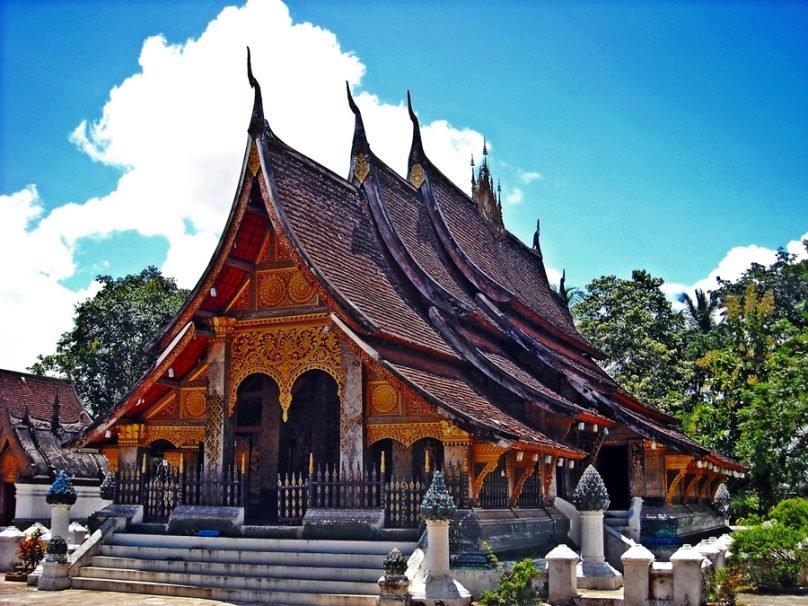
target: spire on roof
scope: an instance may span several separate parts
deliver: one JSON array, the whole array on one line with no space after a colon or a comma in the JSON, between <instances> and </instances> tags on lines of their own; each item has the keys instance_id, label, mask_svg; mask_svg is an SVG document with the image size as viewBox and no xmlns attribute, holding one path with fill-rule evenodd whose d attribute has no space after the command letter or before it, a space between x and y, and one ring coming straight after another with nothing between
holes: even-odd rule
<instances>
[{"instance_id":1,"label":"spire on roof","mask_svg":"<svg viewBox=\"0 0 808 606\"><path fill-rule=\"evenodd\" d=\"M475 177L474 168L475 166L474 157L472 153L470 162L471 170L471 186L472 198L476 191L477 185Z\"/></svg>"},{"instance_id":2,"label":"spire on roof","mask_svg":"<svg viewBox=\"0 0 808 606\"><path fill-rule=\"evenodd\" d=\"M356 178L361 186L369 172L369 167L368 163L371 155L370 147L366 137L365 129L361 113L353 98L348 81L346 79L346 89L349 106L355 117L355 125L351 153L351 166L349 180Z\"/></svg>"},{"instance_id":3,"label":"spire on roof","mask_svg":"<svg viewBox=\"0 0 808 606\"><path fill-rule=\"evenodd\" d=\"M542 255L540 244L540 219L537 217L536 230L533 237L533 242L532 247L534 251L538 254L541 259Z\"/></svg>"},{"instance_id":4,"label":"spire on roof","mask_svg":"<svg viewBox=\"0 0 808 606\"><path fill-rule=\"evenodd\" d=\"M51 431L56 435L61 428L60 417L60 407L59 394L57 389L55 396L51 414Z\"/></svg>"},{"instance_id":5,"label":"spire on roof","mask_svg":"<svg viewBox=\"0 0 808 606\"><path fill-rule=\"evenodd\" d=\"M487 140L484 139L483 152L483 158L478 171L475 184L473 165L472 163L472 197L477 204L480 214L492 225L497 229L501 229L504 227L502 218L501 203L501 187L499 184L495 187L488 163L488 153Z\"/></svg>"},{"instance_id":6,"label":"spire on roof","mask_svg":"<svg viewBox=\"0 0 808 606\"><path fill-rule=\"evenodd\" d=\"M424 151L421 137L419 121L413 109L410 92L407 91L408 112L413 125L413 131L411 147L408 162L408 169L409 181L414 187L418 188L422 185L426 178L423 166L426 160L426 155Z\"/></svg>"},{"instance_id":7,"label":"spire on roof","mask_svg":"<svg viewBox=\"0 0 808 606\"><path fill-rule=\"evenodd\" d=\"M267 122L264 117L261 89L257 79L253 76L251 64L251 55L249 45L247 48L247 62L248 80L251 86L254 90L254 102L250 124L247 132L253 137L258 137L264 131L270 130Z\"/></svg>"}]
</instances>

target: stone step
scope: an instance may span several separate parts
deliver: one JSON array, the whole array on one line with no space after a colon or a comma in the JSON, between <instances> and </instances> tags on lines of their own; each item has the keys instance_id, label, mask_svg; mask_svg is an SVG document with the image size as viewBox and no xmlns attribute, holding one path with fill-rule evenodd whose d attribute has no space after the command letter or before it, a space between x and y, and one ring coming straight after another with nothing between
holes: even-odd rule
<instances>
[{"instance_id":1,"label":"stone step","mask_svg":"<svg viewBox=\"0 0 808 606\"><path fill-rule=\"evenodd\" d=\"M354 541L260 538L226 537L204 537L173 535L158 535L127 533L115 533L112 544L116 545L139 546L174 547L196 549L258 551L273 551L313 553L386 554L395 547L406 553L414 551L417 543L411 542L383 541Z\"/></svg>"},{"instance_id":2,"label":"stone step","mask_svg":"<svg viewBox=\"0 0 808 606\"><path fill-rule=\"evenodd\" d=\"M614 590L605 590L587 589L579 588L577 596L573 597L573 601L576 606L623 606L624 600L622 588Z\"/></svg>"},{"instance_id":3,"label":"stone step","mask_svg":"<svg viewBox=\"0 0 808 606\"><path fill-rule=\"evenodd\" d=\"M189 585L128 581L78 576L72 579L72 588L106 591L182 597L209 599L238 603L270 604L274 606L375 606L376 597L369 595L344 595L279 591L263 591L209 587L200 587Z\"/></svg>"},{"instance_id":4,"label":"stone step","mask_svg":"<svg viewBox=\"0 0 808 606\"><path fill-rule=\"evenodd\" d=\"M288 578L253 577L184 572L157 572L132 569L106 568L87 566L80 569L79 576L91 578L146 583L253 591L261 592L274 591L317 594L322 593L365 595L378 595L378 586L376 582L358 582L347 580L319 580Z\"/></svg>"},{"instance_id":5,"label":"stone step","mask_svg":"<svg viewBox=\"0 0 808 606\"><path fill-rule=\"evenodd\" d=\"M215 561L148 559L110 556L93 556L89 566L101 568L140 570L141 571L223 575L235 577L260 577L311 580L340 580L375 584L382 573L380 559L376 556L352 556L353 558L362 557L373 557L375 566L365 567L344 562L336 562L332 565L289 565L286 560L272 561L273 554L267 554L266 561L251 563L241 561L227 562Z\"/></svg>"},{"instance_id":6,"label":"stone step","mask_svg":"<svg viewBox=\"0 0 808 606\"><path fill-rule=\"evenodd\" d=\"M342 568L349 567L371 569L381 571L385 554L326 553L283 551L269 551L265 552L207 549L194 549L174 547L113 545L103 545L100 549L100 555L105 556L129 558L144 560L166 560L220 563L234 563L272 565L283 565ZM410 552L403 552L408 556Z\"/></svg>"}]
</instances>

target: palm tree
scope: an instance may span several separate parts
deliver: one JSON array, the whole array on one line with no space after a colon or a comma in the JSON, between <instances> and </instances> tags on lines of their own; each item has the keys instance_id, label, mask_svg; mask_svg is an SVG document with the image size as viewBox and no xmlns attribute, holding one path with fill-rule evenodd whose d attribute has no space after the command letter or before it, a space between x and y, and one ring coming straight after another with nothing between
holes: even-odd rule
<instances>
[{"instance_id":1,"label":"palm tree","mask_svg":"<svg viewBox=\"0 0 808 606\"><path fill-rule=\"evenodd\" d=\"M685 292L681 293L678 297L678 301L685 305L684 313L691 330L700 332L706 334L710 332L715 325L713 314L718 305L718 298L712 296L712 291L705 292L700 289L695 289L694 293L695 299Z\"/></svg>"}]
</instances>

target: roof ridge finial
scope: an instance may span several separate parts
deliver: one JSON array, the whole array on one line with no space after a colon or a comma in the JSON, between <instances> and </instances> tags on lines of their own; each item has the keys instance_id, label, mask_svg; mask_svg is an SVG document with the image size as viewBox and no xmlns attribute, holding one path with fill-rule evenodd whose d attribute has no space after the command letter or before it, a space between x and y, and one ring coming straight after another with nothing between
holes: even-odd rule
<instances>
[{"instance_id":1,"label":"roof ridge finial","mask_svg":"<svg viewBox=\"0 0 808 606\"><path fill-rule=\"evenodd\" d=\"M247 62L248 80L251 86L254 90L254 103L248 133L253 137L257 137L265 130L269 130L268 124L265 119L264 115L262 97L260 85L253 74L251 64L251 54L249 46L247 46Z\"/></svg>"},{"instance_id":2,"label":"roof ridge finial","mask_svg":"<svg viewBox=\"0 0 808 606\"><path fill-rule=\"evenodd\" d=\"M351 153L351 168L349 180L355 177L362 183L368 174L368 158L371 154L370 147L366 137L365 129L361 112L354 100L351 92L349 83L346 79L345 83L348 102L349 106L355 117L355 125Z\"/></svg>"},{"instance_id":3,"label":"roof ridge finial","mask_svg":"<svg viewBox=\"0 0 808 606\"><path fill-rule=\"evenodd\" d=\"M407 92L407 101L408 111L413 127L412 141L411 146L408 163L408 175L412 172L413 165L422 164L426 157L423 146L420 129L420 124L418 118L413 109L411 94L409 90Z\"/></svg>"}]
</instances>

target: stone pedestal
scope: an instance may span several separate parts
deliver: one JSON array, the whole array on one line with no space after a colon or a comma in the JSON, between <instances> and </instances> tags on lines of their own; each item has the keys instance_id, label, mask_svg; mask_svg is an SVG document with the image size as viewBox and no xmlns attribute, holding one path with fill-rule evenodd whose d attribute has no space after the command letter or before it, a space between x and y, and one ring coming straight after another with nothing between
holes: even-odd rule
<instances>
[{"instance_id":1,"label":"stone pedestal","mask_svg":"<svg viewBox=\"0 0 808 606\"><path fill-rule=\"evenodd\" d=\"M449 525L449 520L426 520L428 548L426 555L426 565L431 575L444 575L449 573L449 535L448 533Z\"/></svg>"},{"instance_id":2,"label":"stone pedestal","mask_svg":"<svg viewBox=\"0 0 808 606\"><path fill-rule=\"evenodd\" d=\"M604 546L603 511L581 511L581 542L582 562L578 567L578 586L583 588L598 589L616 589L622 586L622 574L605 561Z\"/></svg>"},{"instance_id":3,"label":"stone pedestal","mask_svg":"<svg viewBox=\"0 0 808 606\"><path fill-rule=\"evenodd\" d=\"M51 521L50 532L52 537L59 536L66 540L68 539L69 535L70 511L71 505L65 504L51 504Z\"/></svg>"},{"instance_id":4,"label":"stone pedestal","mask_svg":"<svg viewBox=\"0 0 808 606\"><path fill-rule=\"evenodd\" d=\"M647 606L650 590L650 569L655 557L649 550L640 545L634 545L620 557L623 564L624 588L624 606Z\"/></svg>"},{"instance_id":5,"label":"stone pedestal","mask_svg":"<svg viewBox=\"0 0 808 606\"><path fill-rule=\"evenodd\" d=\"M67 589L71 586L71 582L68 572L68 564L65 557L64 556L51 560L47 559L43 562L42 573L37 584L37 589L43 591L54 591Z\"/></svg>"},{"instance_id":6,"label":"stone pedestal","mask_svg":"<svg viewBox=\"0 0 808 606\"><path fill-rule=\"evenodd\" d=\"M702 592L702 564L705 557L686 543L669 558L673 568L673 603L696 605L701 604Z\"/></svg>"},{"instance_id":7,"label":"stone pedestal","mask_svg":"<svg viewBox=\"0 0 808 606\"><path fill-rule=\"evenodd\" d=\"M579 559L578 555L565 545L559 545L548 553L545 558L548 574L548 601L554 605L573 605L573 599L577 594L576 566Z\"/></svg>"},{"instance_id":8,"label":"stone pedestal","mask_svg":"<svg viewBox=\"0 0 808 606\"><path fill-rule=\"evenodd\" d=\"M376 606L410 606L411 602L410 585L410 581L406 575L385 575L380 578L378 582L380 589L380 594L376 600Z\"/></svg>"},{"instance_id":9,"label":"stone pedestal","mask_svg":"<svg viewBox=\"0 0 808 606\"><path fill-rule=\"evenodd\" d=\"M413 589L413 602L427 606L468 606L471 602L471 595L463 586L449 575L449 521L438 519L433 520L427 519L427 546L425 564L427 571L426 579L423 585Z\"/></svg>"},{"instance_id":10,"label":"stone pedestal","mask_svg":"<svg viewBox=\"0 0 808 606\"><path fill-rule=\"evenodd\" d=\"M590 564L600 563L605 561L604 550L603 511L580 511L581 523L581 556L584 563Z\"/></svg>"},{"instance_id":11,"label":"stone pedestal","mask_svg":"<svg viewBox=\"0 0 808 606\"><path fill-rule=\"evenodd\" d=\"M24 533L14 526L9 526L0 533L0 571L5 572L13 569L17 561L17 550L19 543L24 539Z\"/></svg>"}]
</instances>

